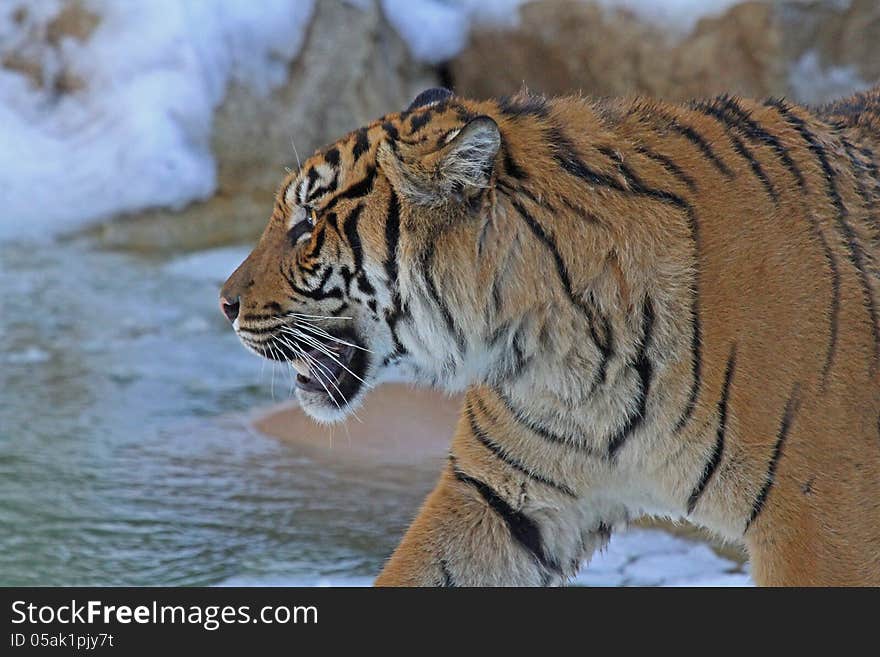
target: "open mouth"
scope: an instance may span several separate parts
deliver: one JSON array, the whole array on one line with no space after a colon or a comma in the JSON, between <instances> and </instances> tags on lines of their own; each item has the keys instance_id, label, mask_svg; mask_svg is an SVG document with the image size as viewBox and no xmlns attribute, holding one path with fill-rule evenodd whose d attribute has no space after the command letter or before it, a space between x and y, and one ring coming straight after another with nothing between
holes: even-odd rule
<instances>
[{"instance_id":1,"label":"open mouth","mask_svg":"<svg viewBox=\"0 0 880 657\"><path fill-rule=\"evenodd\" d=\"M289 362L297 371L296 386L299 391L306 393L313 399L323 397L336 406L347 404L357 393L363 384L368 364L368 351L352 331L337 335L325 333L323 337L311 335L298 338L290 336L282 339L277 338L270 340L271 346L260 350L269 359Z\"/></svg>"},{"instance_id":2,"label":"open mouth","mask_svg":"<svg viewBox=\"0 0 880 657\"><path fill-rule=\"evenodd\" d=\"M334 347L327 345L330 355L318 348L314 348L304 351L302 357L291 361L297 371L296 382L298 388L310 392L328 392L327 385L337 386L343 382L344 375L351 373L351 366L356 349L352 346L339 344Z\"/></svg>"}]
</instances>

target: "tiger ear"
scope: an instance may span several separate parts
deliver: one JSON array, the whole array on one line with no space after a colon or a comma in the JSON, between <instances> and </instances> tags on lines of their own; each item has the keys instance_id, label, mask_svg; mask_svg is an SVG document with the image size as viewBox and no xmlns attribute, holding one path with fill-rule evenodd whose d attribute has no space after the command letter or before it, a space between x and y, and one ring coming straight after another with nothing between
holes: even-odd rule
<instances>
[{"instance_id":1,"label":"tiger ear","mask_svg":"<svg viewBox=\"0 0 880 657\"><path fill-rule=\"evenodd\" d=\"M440 205L451 201L464 202L471 200L490 184L495 160L501 145L501 135L498 125L491 117L483 115L472 119L462 128L449 134L445 139L446 143L433 152L411 159L405 156L399 157L389 148L380 154L380 161L386 169L390 169L390 176L400 192L408 196L412 202L422 205Z\"/></svg>"}]
</instances>

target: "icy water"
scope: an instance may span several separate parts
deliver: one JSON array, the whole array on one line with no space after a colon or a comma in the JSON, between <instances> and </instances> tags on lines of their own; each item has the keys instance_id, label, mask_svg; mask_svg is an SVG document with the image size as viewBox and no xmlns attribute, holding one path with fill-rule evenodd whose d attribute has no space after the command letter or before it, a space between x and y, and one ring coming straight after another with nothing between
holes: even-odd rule
<instances>
[{"instance_id":1,"label":"icy water","mask_svg":"<svg viewBox=\"0 0 880 657\"><path fill-rule=\"evenodd\" d=\"M426 491L431 476L414 477L411 467L384 466L382 470L314 462L297 447L254 433L246 421L249 410L288 398L290 376L243 351L216 307L218 285L245 249L167 261L94 250L80 244L17 245L0 243L0 285L4 300L0 324L0 585L199 585L290 577L301 583L360 581L378 572Z\"/></svg>"}]
</instances>

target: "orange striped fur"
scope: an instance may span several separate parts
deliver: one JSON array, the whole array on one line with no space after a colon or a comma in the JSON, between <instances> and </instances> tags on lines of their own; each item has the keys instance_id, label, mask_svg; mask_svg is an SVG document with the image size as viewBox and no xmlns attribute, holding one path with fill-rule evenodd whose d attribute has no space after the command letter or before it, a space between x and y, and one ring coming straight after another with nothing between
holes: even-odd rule
<instances>
[{"instance_id":1,"label":"orange striped fur","mask_svg":"<svg viewBox=\"0 0 880 657\"><path fill-rule=\"evenodd\" d=\"M421 95L407 111L383 117L311 157L284 181L271 219L258 245L222 289L223 303L245 345L264 356L294 362L301 373L297 395L304 409L320 421L336 421L350 413L390 367L417 381L467 395L441 479L376 582L381 585L540 585L564 583L625 522L646 514L688 519L748 548L754 580L763 585L880 585L880 155L880 93L876 90L814 111L782 100L754 101L728 97L677 105L646 99L541 98L525 94L477 103L436 89Z\"/></svg>"}]
</instances>

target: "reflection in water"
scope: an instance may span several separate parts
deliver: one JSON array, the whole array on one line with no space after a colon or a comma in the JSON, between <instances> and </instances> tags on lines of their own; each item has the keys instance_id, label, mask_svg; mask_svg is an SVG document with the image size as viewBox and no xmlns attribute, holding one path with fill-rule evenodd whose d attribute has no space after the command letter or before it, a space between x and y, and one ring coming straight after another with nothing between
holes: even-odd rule
<instances>
[{"instance_id":1,"label":"reflection in water","mask_svg":"<svg viewBox=\"0 0 880 657\"><path fill-rule=\"evenodd\" d=\"M289 374L259 361L240 347L216 309L217 284L229 271L184 276L179 268L131 255L95 252L76 245L0 245L0 288L4 291L0 342L0 585L197 585L252 578L265 582L275 577L332 577L337 581L376 574L436 476L428 466L335 463L253 432L238 417L252 407L289 396Z\"/></svg>"}]
</instances>

